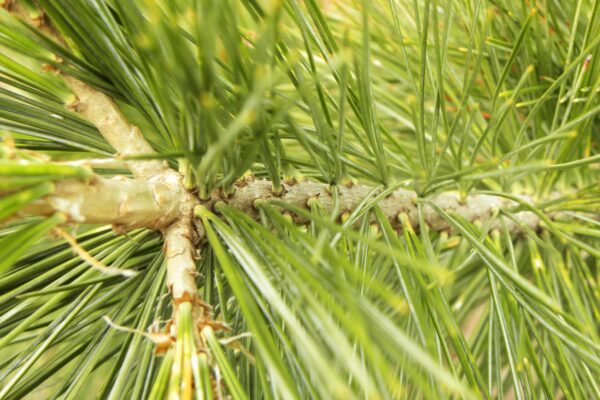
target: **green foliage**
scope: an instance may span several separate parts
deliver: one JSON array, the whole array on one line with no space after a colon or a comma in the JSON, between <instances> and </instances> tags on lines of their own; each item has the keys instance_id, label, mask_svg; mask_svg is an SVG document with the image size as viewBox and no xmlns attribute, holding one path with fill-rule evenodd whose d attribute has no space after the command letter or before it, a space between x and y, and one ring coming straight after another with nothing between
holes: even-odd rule
<instances>
[{"instance_id":1,"label":"green foliage","mask_svg":"<svg viewBox=\"0 0 600 400\"><path fill-rule=\"evenodd\" d=\"M600 354L600 168L600 2L596 0L541 1L531 10L531 2L500 0L281 1L229 0L36 1L66 41L66 47L47 36L47 30L30 26L0 9L0 127L4 135L0 150L0 221L12 215L0 228L0 398L149 398L162 399L182 380L170 368L186 354L193 359L194 393L200 399L226 394L235 399L354 398L599 398ZM119 161L97 130L76 113L73 99L57 71L65 72L111 95L157 150L157 155L135 155L129 159L163 158L185 174L187 184L205 198L218 188L232 194L237 180L248 170L281 191L283 179L311 179L329 183L341 220L324 212L318 201L310 202L308 212L280 201L257 202L258 221L225 204L197 211L208 235L198 266L198 291L230 333L208 328L202 331L208 350L199 354L185 328L176 334L178 346L159 356L143 332L162 330L171 315L159 234L141 230L118 236L107 227L79 227L78 244L106 266L140 272L132 277L104 275L81 260L63 241L42 237L65 219L58 214L47 219L19 219L17 211L53 190L53 180L90 178L90 168L46 162L38 154L56 161L104 159ZM404 185L418 193L418 220L430 208L453 227L452 232L431 232L423 222L418 230L404 217L388 222L377 205L386 193L369 195L355 210L339 210L337 186L355 180L391 190ZM488 221L467 221L430 201L441 191L484 193L515 200L517 207L497 211ZM540 216L543 225L535 232L516 218L523 209ZM110 177L124 172L109 166L94 171ZM289 215L302 215L309 223L298 226ZM123 332L115 326L125 326L137 332Z\"/></svg>"}]
</instances>

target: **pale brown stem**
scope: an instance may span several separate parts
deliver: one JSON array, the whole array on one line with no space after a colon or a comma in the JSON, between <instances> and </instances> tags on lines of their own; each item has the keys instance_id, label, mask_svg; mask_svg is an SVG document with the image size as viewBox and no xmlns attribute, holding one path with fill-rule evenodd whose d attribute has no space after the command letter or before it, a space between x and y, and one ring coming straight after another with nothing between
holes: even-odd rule
<instances>
[{"instance_id":1,"label":"pale brown stem","mask_svg":"<svg viewBox=\"0 0 600 400\"><path fill-rule=\"evenodd\" d=\"M111 98L103 93L68 75L62 75L65 82L77 97L76 110L89 121L95 125L106 140L122 156L146 154L155 154L154 150L144 137L138 127L129 124L125 117ZM126 164L136 178L147 180L166 172L168 168L165 161L153 160L134 161L127 161Z\"/></svg>"},{"instance_id":2,"label":"pale brown stem","mask_svg":"<svg viewBox=\"0 0 600 400\"><path fill-rule=\"evenodd\" d=\"M22 214L49 215L57 211L66 214L70 221L76 223L94 223L111 224L120 230L129 230L137 228L147 228L155 230L161 230L172 224L180 215L180 195L164 182L148 182L120 177L109 179L96 176L89 181L74 180L59 181L55 183L55 189L54 193L34 202L21 210Z\"/></svg>"},{"instance_id":3,"label":"pale brown stem","mask_svg":"<svg viewBox=\"0 0 600 400\"><path fill-rule=\"evenodd\" d=\"M193 244L190 240L193 232L191 216L193 207L201 203L210 208L220 200L254 218L259 216L254 204L258 200L278 199L307 210L309 200L317 199L326 213L334 210L334 199L327 184L305 181L293 184L283 183L284 193L276 194L272 192L272 182L265 180L247 181L236 188L235 192L227 198L215 193L209 201L201 202L192 194L182 188L180 175L173 170L156 180L144 181L135 179L119 178L106 179L96 176L88 182L76 180L60 181L55 183L56 187L55 193L33 203L22 211L28 214L49 215L56 211L64 212L73 223L111 223L123 231L141 227L164 231L168 260L182 265L184 259L190 265L193 259ZM496 210L512 208L517 205L514 201L483 194L470 194L462 201L456 192L444 192L431 200L444 211L456 214L471 222L479 221L484 224L491 219ZM398 189L376 203L393 225L399 225L399 214L405 214L414 227L419 225L416 192L403 189ZM338 191L338 213L352 212L373 189L362 184L351 187L339 186ZM423 205L424 219L430 229L436 231L450 229L448 223L431 208ZM524 211L515 214L517 221L532 229L538 229L540 218L533 213ZM506 221L508 227L513 233L521 230L521 226L512 221ZM294 215L295 221L299 223L307 222L302 217ZM492 224L492 228L500 226L498 221ZM178 266L179 271L192 269ZM188 247L182 251L183 244Z\"/></svg>"},{"instance_id":4,"label":"pale brown stem","mask_svg":"<svg viewBox=\"0 0 600 400\"><path fill-rule=\"evenodd\" d=\"M195 234L192 222L192 208L199 201L184 188L181 174L170 169L164 161L152 160L143 161L127 161L126 164L136 178L147 181L152 187L153 193L162 198L176 198L168 204L143 204L149 213L139 216L141 221L144 216L155 220L148 228L162 230L164 237L164 247L167 269L166 281L171 293L175 307L183 301L191 301L193 305L199 304L195 279L196 271L194 238ZM105 139L123 156L155 153L153 149L136 126L129 124L112 99L99 91L68 75L63 75L64 80L77 97L76 109L79 113L96 126ZM136 203L125 203L125 212ZM151 210L152 205L158 206Z\"/></svg>"},{"instance_id":5,"label":"pale brown stem","mask_svg":"<svg viewBox=\"0 0 600 400\"><path fill-rule=\"evenodd\" d=\"M235 208L256 218L258 213L254 206L257 200L279 199L301 208L308 209L308 201L316 198L326 212L331 212L334 208L334 201L329 185L322 183L307 181L283 184L283 193L273 193L271 180L250 180L238 185L234 194L228 197L213 196L205 205L210 208L217 201L223 201ZM516 203L510 200L483 194L471 194L461 201L459 194L455 192L445 192L432 199L435 204L446 212L454 213L472 222L479 221L483 223L490 220L496 210L514 207ZM398 189L376 203L383 213L394 226L399 224L398 216L405 213L414 227L419 225L417 196L414 191ZM338 213L350 212L354 210L372 190L371 186L355 185L351 187L338 186ZM450 228L447 222L429 206L423 205L424 219L430 229L436 231L446 230ZM540 218L531 212L520 212L515 215L518 221L532 229L538 229L540 222ZM518 224L512 221L506 221L508 228L512 231L517 231L521 229ZM299 216L294 216L295 221L301 223L307 221ZM499 227L500 221L495 221L491 227Z\"/></svg>"},{"instance_id":6,"label":"pale brown stem","mask_svg":"<svg viewBox=\"0 0 600 400\"><path fill-rule=\"evenodd\" d=\"M165 233L164 242L165 255L167 262L167 284L170 290L173 300L177 303L185 301L190 301L194 302L197 298L197 292L195 278L197 276L196 265L194 259L194 233L192 229L191 219L179 219L167 229Z\"/></svg>"}]
</instances>

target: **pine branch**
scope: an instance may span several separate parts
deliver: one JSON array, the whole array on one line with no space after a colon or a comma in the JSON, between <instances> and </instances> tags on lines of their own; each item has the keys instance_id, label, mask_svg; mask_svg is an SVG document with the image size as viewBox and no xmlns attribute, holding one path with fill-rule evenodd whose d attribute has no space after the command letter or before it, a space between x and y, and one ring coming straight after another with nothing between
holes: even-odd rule
<instances>
[{"instance_id":1,"label":"pine branch","mask_svg":"<svg viewBox=\"0 0 600 400\"><path fill-rule=\"evenodd\" d=\"M204 316L204 307L198 296L195 280L196 271L194 238L195 234L192 225L193 208L199 201L185 189L181 174L167 167L166 162L157 160L136 161L125 162L137 180L108 180L96 177L88 183L74 181L58 183L54 195L46 198L40 209L29 209L30 212L48 214L51 209L64 212L74 221L93 223L109 223L125 229L141 227L162 231L165 239L164 249L167 267L167 285L171 291L174 308L174 321L178 321L178 306L183 302L192 302L192 315ZM121 156L144 154L153 154L154 150L137 127L129 123L116 104L110 97L73 77L62 73L65 82L77 97L77 101L70 106L92 123ZM66 44L60 34L45 23L42 30L59 43ZM31 21L25 9L16 3L11 10L23 19ZM194 335L198 337L201 326L194 329ZM44 23L37 21L38 26Z\"/></svg>"},{"instance_id":2,"label":"pine branch","mask_svg":"<svg viewBox=\"0 0 600 400\"><path fill-rule=\"evenodd\" d=\"M130 124L112 99L103 93L68 75L62 74L65 82L77 97L77 103L71 106L80 114L96 126L102 135L117 151L122 156L145 154L154 154L155 152L151 145L146 141L138 127ZM158 160L137 161L127 161L126 164L136 178L147 180L165 173L169 170L165 162Z\"/></svg>"},{"instance_id":3,"label":"pine branch","mask_svg":"<svg viewBox=\"0 0 600 400\"><path fill-rule=\"evenodd\" d=\"M175 310L183 302L191 302L194 308L193 315L203 315L203 304L199 299L195 282L196 272L194 237L196 236L192 226L192 211L198 200L184 188L181 174L167 167L165 162L156 160L128 161L126 164L136 178L136 185L141 185L146 180L154 201L146 203L136 197L125 197L122 201L122 207L127 214L129 209L136 210L138 206L144 209L136 222L147 221L146 218L154 219L154 223L146 224L147 228L161 230L164 236L164 250L167 267L167 285L171 292ZM108 142L123 156L139 154L153 154L154 150L145 139L137 127L129 124L112 99L95 89L70 76L64 75L65 81L77 97L77 111L95 125ZM178 312L174 311L174 319L177 320ZM161 202L168 198L168 203ZM149 194L147 189L144 194Z\"/></svg>"},{"instance_id":4,"label":"pine branch","mask_svg":"<svg viewBox=\"0 0 600 400\"><path fill-rule=\"evenodd\" d=\"M157 160L127 161L127 166L138 180L147 180L157 204L125 204L125 210L142 206L144 211L137 222L146 221L146 218L154 218L155 222L145 226L151 229L162 230L165 240L165 252L167 263L167 283L176 306L181 301L190 301L194 304L198 303L197 289L195 284L196 266L194 259L194 239L195 233L192 227L192 209L198 202L195 196L191 195L184 186L181 174L167 167L166 162ZM96 126L105 139L123 156L142 154L155 154L154 150L145 139L138 127L129 124L112 99L99 91L68 75L64 75L64 80L77 97L76 110ZM168 197L170 201L169 204L162 204L161 200ZM169 192L169 196L163 196L163 191Z\"/></svg>"},{"instance_id":5,"label":"pine branch","mask_svg":"<svg viewBox=\"0 0 600 400\"><path fill-rule=\"evenodd\" d=\"M96 175L88 181L76 180L59 181L54 183L55 188L52 194L38 200L21 210L23 214L48 216L58 211L66 214L70 222L77 223L88 223L111 224L119 231L126 231L138 228L147 228L155 230L163 230L174 222L180 215L180 197L171 187L162 181L154 182L147 182L133 179L119 178L107 179Z\"/></svg>"},{"instance_id":6,"label":"pine branch","mask_svg":"<svg viewBox=\"0 0 600 400\"><path fill-rule=\"evenodd\" d=\"M190 239L196 234L191 228L191 211L195 205L201 204L212 210L217 202L222 201L256 219L260 216L255 206L257 201L280 200L298 208L309 210L309 204L312 199L318 200L325 213L332 213L336 207L331 188L327 184L309 181L283 183L283 193L273 193L271 181L248 178L238 184L234 193L228 196L216 191L209 200L201 201L180 186L180 175L172 170L150 181L119 177L108 179L95 175L89 181L71 180L55 182L54 192L21 210L23 214L48 216L57 211L64 213L72 223L87 223L110 224L121 231L143 228L162 231L165 236L167 254L178 254L183 251L180 242L174 238L177 234ZM462 201L457 192L444 192L430 200L445 212L453 213L470 222L480 222L484 224L491 219L497 210L507 210L518 205L515 201L486 194L469 194ZM405 214L413 227L419 226L417 196L415 192L403 189L397 189L377 201L377 205L393 226L399 226L399 215ZM338 194L337 217L355 210L369 195L373 197L382 192L365 185L354 185L350 187L342 186L337 187ZM429 206L423 205L424 219L431 231L450 230L450 225ZM530 229L537 230L540 226L540 218L532 212L521 211L515 214L515 219ZM521 231L522 226L513 221L505 221L510 231L514 233ZM304 223L308 220L300 215L294 215L294 222ZM494 221L491 228L499 227L500 221ZM177 250L170 251L168 243L172 243ZM190 227L184 230L182 223ZM530 199L522 197L526 202Z\"/></svg>"},{"instance_id":7,"label":"pine branch","mask_svg":"<svg viewBox=\"0 0 600 400\"><path fill-rule=\"evenodd\" d=\"M235 192L226 198L217 193L208 201L203 204L210 208L218 201L224 201L229 205L257 219L259 214L255 207L256 200L281 200L294 206L308 210L310 199L317 199L326 213L332 213L336 207L331 188L327 184L309 181L293 181L283 182L283 193L273 193L272 182L268 180L257 180L249 178L238 184ZM483 194L469 194L462 200L457 192L444 192L430 200L440 208L448 212L452 212L471 222L479 221L484 224L492 218L495 212L502 209L506 210L519 204L513 201ZM378 201L377 205L393 226L399 225L399 216L404 213L409 219L412 226L417 227L419 223L417 200L419 196L413 191L402 189L396 189ZM373 192L373 188L365 185L338 186L337 206L338 214L354 211L369 195L375 196L383 190ZM424 218L430 230L441 231L450 229L450 224L429 206L423 205ZM516 219L529 228L535 230L540 227L540 218L531 212L522 211L515 214ZM522 227L513 221L506 221L508 228L513 232L519 232ZM296 223L308 222L302 216L298 215L293 217ZM492 228L499 227L500 221L494 221Z\"/></svg>"},{"instance_id":8,"label":"pine branch","mask_svg":"<svg viewBox=\"0 0 600 400\"><path fill-rule=\"evenodd\" d=\"M223 389L235 399L270 390L281 397L470 397L473 387L482 395L540 393L588 398L596 388L598 291L593 278L597 271L598 195L591 169L566 172L598 161L593 141L598 64L592 64L599 8L580 0L575 7L542 6L539 14L548 29L544 47L569 49L548 60L532 46L546 35L530 35L538 17L510 5L494 11L499 22L491 25L475 4L417 7L400 22L395 2L343 4L335 18L322 14L318 2L285 3L269 10L244 2L258 23L254 24L231 3L204 2L192 11L143 2L35 1L51 16L52 26L30 0L23 0L11 10L73 53L40 42L19 24L1 31L0 40L28 59L40 50L41 61L57 66L47 52L67 61L56 77L0 59L12 71L0 121L17 133L44 139L0 146L0 218L16 213L49 216L48 220L19 221L2 232L0 271L15 267L3 279L1 348L34 338L30 359L25 349L4 362L9 383L1 392L16 397L45 380L26 370L50 347L82 342L72 374L56 393L73 398L96 367L115 354L109 347L118 346L115 367L102 396L145 397L155 376L151 398L176 397L222 397ZM168 351L158 372L136 338L121 346L122 341L85 333L80 310L93 322L102 310L115 309L113 328L140 333L152 322L167 319L160 299L165 280L171 296L172 317L158 337L156 351ZM111 150L92 128L62 108L66 93L54 79L63 79L77 99L66 105L89 121L125 161L134 178L106 178L92 172L101 162L74 161L67 169L30 150ZM384 188L339 185L342 176L388 183L412 177L427 186L451 191L461 178L465 189L525 187L536 199L497 190L464 194L448 191L424 198L397 185ZM138 278L111 281L63 261L60 244L40 243L15 264L31 243L54 228L86 263L126 274L135 270ZM260 366L255 370L235 353L223 354L212 332L228 326L236 333L249 330L251 350ZM157 129L156 146L177 145L172 153L156 154L138 127L131 124L108 93L118 93ZM144 227L127 238L107 236L72 238L59 227L65 222L111 224L118 233ZM202 267L207 279L197 280L197 251L204 235L211 250ZM280 181L281 175L295 170L336 186L314 181ZM353 222L370 214L382 234L373 239L371 227ZM104 93L93 86L99 70L105 82L120 83ZM247 167L269 179L247 178L229 186ZM591 15L584 39L575 41L585 14ZM459 28L472 18L469 41L453 37L464 33ZM218 305L219 324L199 293ZM589 185L575 195L553 196L556 192ZM314 220L306 236L293 227ZM451 240L427 232L454 230ZM178 158L181 173L162 160ZM162 255L158 237L145 229L163 233ZM100 303L103 308L86 307L85 299ZM62 315L63 303L79 307ZM195 184L202 188L200 196L188 189ZM62 363L35 370L61 369ZM549 106L556 99L554 122ZM400 27L421 26L416 33ZM10 243L20 243L16 257ZM399 39L385 42L381 33ZM293 25L279 33L281 23ZM292 13L281 20L280 10Z\"/></svg>"},{"instance_id":9,"label":"pine branch","mask_svg":"<svg viewBox=\"0 0 600 400\"><path fill-rule=\"evenodd\" d=\"M98 90L91 87L80 80L61 71L61 77L76 97L76 101L68 106L78 112L96 127L109 144L117 151L120 156L127 156L143 154L154 154L155 152L151 145L146 141L138 127L129 123L112 98ZM45 22L43 17L32 18L26 7L18 2L10 3L10 12L47 35L62 46L66 46L66 42L54 28ZM136 178L148 180L154 176L164 173L169 170L166 162L157 160L126 161L127 166Z\"/></svg>"}]
</instances>

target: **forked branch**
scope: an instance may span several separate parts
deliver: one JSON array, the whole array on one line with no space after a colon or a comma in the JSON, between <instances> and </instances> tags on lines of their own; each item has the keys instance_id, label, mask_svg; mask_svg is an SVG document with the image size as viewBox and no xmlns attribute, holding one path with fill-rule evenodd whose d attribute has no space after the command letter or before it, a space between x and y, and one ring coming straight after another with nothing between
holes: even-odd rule
<instances>
[{"instance_id":1,"label":"forked branch","mask_svg":"<svg viewBox=\"0 0 600 400\"><path fill-rule=\"evenodd\" d=\"M164 161L150 160L146 161L130 161L126 164L137 180L109 180L97 177L88 182L73 181L57 183L55 194L46 198L28 211L40 214L48 213L52 209L63 211L75 221L93 223L111 223L125 229L129 229L142 226L161 231L165 238L165 250L167 269L167 284L171 291L174 305L174 318L177 319L177 307L183 301L191 301L193 306L200 303L195 282L196 266L194 259L194 231L192 227L192 211L198 199L185 189L181 174L169 168ZM155 153L153 149L136 126L129 123L112 98L75 78L63 73L62 77L77 98L76 102L68 105L90 121L121 156ZM22 4L12 4L12 12L27 22L36 26L59 43L66 44L60 34L42 20L32 21Z\"/></svg>"}]
</instances>

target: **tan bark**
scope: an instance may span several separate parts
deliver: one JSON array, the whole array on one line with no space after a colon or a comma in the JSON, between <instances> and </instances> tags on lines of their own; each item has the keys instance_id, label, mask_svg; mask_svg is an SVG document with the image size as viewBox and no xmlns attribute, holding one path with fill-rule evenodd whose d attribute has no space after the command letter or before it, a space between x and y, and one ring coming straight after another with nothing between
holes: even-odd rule
<instances>
[{"instance_id":1,"label":"tan bark","mask_svg":"<svg viewBox=\"0 0 600 400\"><path fill-rule=\"evenodd\" d=\"M232 195L225 197L218 193L203 203L182 187L180 174L170 169L148 181L118 177L108 179L96 176L88 182L76 180L59 181L55 183L55 193L35 202L24 209L22 213L38 215L49 215L56 211L64 212L74 223L97 223L112 224L124 231L142 227L162 231L165 236L167 256L180 263L185 259L189 262L194 258L174 256L180 253L193 254L193 246L183 253L180 246L189 240L175 240L176 235L191 239L194 232L191 209L199 203L211 209L217 201L222 201L254 218L258 217L255 201L277 199L307 210L309 200L317 199L326 213L334 212L334 201L329 186L323 183L305 181L292 184L284 183L283 193L276 194L272 192L272 183L267 180L249 180L238 186ZM483 194L471 194L461 201L457 192L443 192L431 201L445 211L458 215L471 222L479 221L484 224L491 219L496 211L517 206L514 201ZM377 205L393 225L399 225L399 214L405 214L414 228L419 225L416 193L405 189L398 189L379 201ZM338 191L338 213L351 212L367 197L373 188L363 185L348 187L339 186ZM424 219L430 229L436 231L450 229L449 224L431 208L423 205ZM531 229L539 229L540 219L534 213L523 211L515 214L516 220ZM511 231L517 232L522 229L517 223L507 220L506 224ZM294 220L298 223L308 222L303 217L294 215ZM500 227L500 221L492 223L492 228ZM169 250L172 245L178 250Z\"/></svg>"},{"instance_id":2,"label":"tan bark","mask_svg":"<svg viewBox=\"0 0 600 400\"><path fill-rule=\"evenodd\" d=\"M179 219L165 232L164 245L168 268L167 271L167 284L170 290L172 298L177 302L188 301L193 301L197 297L195 279L197 275L196 266L194 259L194 233L192 229L191 220L183 219Z\"/></svg>"},{"instance_id":3,"label":"tan bark","mask_svg":"<svg viewBox=\"0 0 600 400\"><path fill-rule=\"evenodd\" d=\"M115 103L109 96L68 75L63 76L65 82L77 97L76 110L89 121L95 125L106 140L121 155L127 156L131 155L154 154L154 150L145 139L137 126L130 125ZM127 161L126 164L136 178L143 179L149 179L167 171L168 167L164 161L152 160L136 161Z\"/></svg>"},{"instance_id":4,"label":"tan bark","mask_svg":"<svg viewBox=\"0 0 600 400\"><path fill-rule=\"evenodd\" d=\"M191 301L194 305L199 304L195 279L197 274L196 270L194 238L195 234L192 222L192 209L199 201L185 189L181 174L169 168L165 161L151 160L143 161L127 161L126 165L137 179L147 181L159 197L171 199L170 204L157 204L159 209L151 209L152 204L145 204L141 207L146 208L147 215L139 215L139 222L154 218L155 222L145 226L149 228L161 230L164 236L164 247L167 269L167 283L176 307L181 301ZM99 91L68 75L64 75L64 80L77 97L76 109L79 113L96 126L105 139L123 156L146 154L153 154L154 150L136 126L129 124L112 99ZM126 212L133 205L126 202L123 207ZM130 226L120 224L127 230Z\"/></svg>"},{"instance_id":5,"label":"tan bark","mask_svg":"<svg viewBox=\"0 0 600 400\"><path fill-rule=\"evenodd\" d=\"M317 198L325 212L332 212L335 205L328 184L306 181L293 184L283 184L284 190L282 194L273 194L271 182L266 180L249 181L239 186L231 196L225 197L216 194L203 203L181 186L181 175L171 170L148 181L119 177L108 179L96 176L89 182L74 180L56 182L55 193L26 207L22 212L38 215L49 215L56 211L64 212L73 222L113 224L125 230L143 227L164 232L168 254L179 254L182 242L174 239L175 235L191 238L192 227L191 210L197 203L212 208L216 202L222 201L254 218L259 217L254 203L259 200L278 199L304 209L308 209L308 200ZM509 208L518 205L512 201L484 194L470 194L462 202L456 192L444 192L431 200L444 211L456 214L472 222L479 221L483 223L490 220L496 210ZM399 224L398 217L405 213L413 226L419 226L415 192L403 189L398 189L376 203L393 225ZM356 185L352 187L339 187L339 214L353 211L371 191L370 186ZM424 218L430 229L436 231L449 229L448 223L429 207L423 206ZM540 222L539 217L529 211L515 214L518 221L532 229L537 229ZM513 221L507 221L509 229L517 232L520 228ZM294 216L296 223L308 222L299 216ZM169 251L169 245L176 246L178 250ZM500 226L496 222L493 227Z\"/></svg>"},{"instance_id":6,"label":"tan bark","mask_svg":"<svg viewBox=\"0 0 600 400\"><path fill-rule=\"evenodd\" d=\"M192 304L199 304L195 279L197 274L196 270L194 238L195 234L192 222L192 209L198 202L197 198L188 192L184 187L181 174L168 168L164 161L150 160L146 161L129 161L125 163L138 180L146 180L158 195L172 200L170 204L160 204L158 210L147 208L148 214L140 217L140 221L146 218L155 218L155 224L145 225L151 229L160 229L164 236L164 249L167 267L167 283L176 306L183 301L192 301ZM154 154L154 150L147 142L138 128L129 124L112 99L78 80L69 76L64 76L65 81L77 97L77 111L95 125L108 142L122 155ZM164 216L160 212L160 207L164 207ZM131 206L126 203L125 211Z\"/></svg>"},{"instance_id":7,"label":"tan bark","mask_svg":"<svg viewBox=\"0 0 600 400\"><path fill-rule=\"evenodd\" d=\"M180 197L178 193L173 192L170 186L160 181L153 183L119 177L108 179L96 176L88 182L79 180L56 181L54 193L27 206L21 212L26 214L43 215L50 215L57 211L65 213L71 222L80 223L91 223L112 224L121 230L129 230L139 228L147 228L155 230L163 229L168 226L180 216L179 205Z\"/></svg>"},{"instance_id":8,"label":"tan bark","mask_svg":"<svg viewBox=\"0 0 600 400\"><path fill-rule=\"evenodd\" d=\"M272 189L272 183L267 180L254 180L250 179L237 187L234 194L226 198L215 196L204 205L211 207L217 201L224 201L233 207L256 218L258 215L254 205L257 200L278 199L302 208L308 209L307 203L309 199L317 199L325 210L330 213L334 208L334 202L329 185L322 183L307 181L283 184L284 189L282 194L273 194ZM494 212L499 209L506 209L518 205L510 200L482 194L469 194L462 202L458 193L454 192L445 192L432 199L435 204L445 211L457 214L472 222L479 221L483 223L490 220ZM398 215L406 214L414 227L419 225L416 192L403 189L397 189L386 197L380 200L377 204L393 225L399 225ZM371 186L355 185L351 187L339 186L338 191L338 205L340 213L353 211L372 190ZM425 205L423 209L425 221L431 230L438 231L449 229L448 223L431 208ZM520 212L516 214L517 221L535 230L539 226L540 220L533 212ZM515 232L521 229L514 221L506 221L509 228ZM295 216L295 221L300 223L307 222L303 218ZM492 227L499 227L501 222L497 221Z\"/></svg>"}]
</instances>

